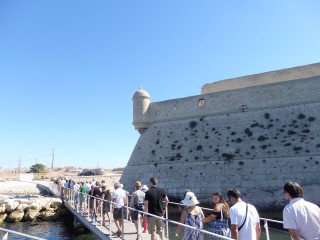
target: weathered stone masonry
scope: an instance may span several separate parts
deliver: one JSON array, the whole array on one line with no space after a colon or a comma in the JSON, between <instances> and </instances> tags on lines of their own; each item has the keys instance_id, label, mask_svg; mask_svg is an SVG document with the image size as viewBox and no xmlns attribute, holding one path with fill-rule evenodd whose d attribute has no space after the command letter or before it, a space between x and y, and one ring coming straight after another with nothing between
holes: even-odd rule
<instances>
[{"instance_id":1,"label":"weathered stone masonry","mask_svg":"<svg viewBox=\"0 0 320 240\"><path fill-rule=\"evenodd\" d=\"M160 178L160 186L166 189L169 197L181 197L186 188L191 188L203 203L211 200L212 193L218 191L224 193L230 188L238 187L247 199L261 208L279 207L284 204L282 189L285 182L293 180L306 187L306 197L319 204L319 194L308 194L308 190L320 189L319 185L320 179L320 64L299 67L309 73L308 77L283 81L264 82L258 85L218 91L186 98L154 103L150 103L149 96L145 91L139 90L134 97L135 104L139 104L139 96L142 106L135 107L134 124L138 122L135 128L142 133L122 176L121 181L129 191L133 191L133 183L137 180L147 183L152 176ZM286 73L299 72L299 68L278 71L282 74ZM272 76L275 80L277 75L272 71ZM260 75L267 79L268 73ZM309 77L311 71L314 76ZM258 74L255 79L260 79Z\"/></svg>"}]
</instances>

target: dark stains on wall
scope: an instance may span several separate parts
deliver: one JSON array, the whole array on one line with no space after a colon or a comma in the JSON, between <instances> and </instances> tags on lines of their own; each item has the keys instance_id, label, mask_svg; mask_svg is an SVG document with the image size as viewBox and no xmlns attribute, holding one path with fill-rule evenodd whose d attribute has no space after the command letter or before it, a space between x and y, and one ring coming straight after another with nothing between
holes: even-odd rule
<instances>
[{"instance_id":1,"label":"dark stains on wall","mask_svg":"<svg viewBox=\"0 0 320 240\"><path fill-rule=\"evenodd\" d=\"M312 153L312 148L320 148L320 143L316 144L311 140L318 139L319 134L312 132L313 124L316 120L316 117L306 113L301 113L295 114L292 110L291 115L288 113L279 118L279 113L262 112L258 114L248 122L240 122L233 118L229 123L229 116L225 115L223 120L216 122L215 117L202 117L197 119L186 121L184 125L175 125L171 128L164 128L156 132L156 136L167 136L171 141L167 139L163 141L158 137L154 139L154 147L150 155L152 163L160 160L156 155L163 154L163 150L168 157L163 157L163 161L167 161L172 162L181 160L188 162L190 158L194 161L204 161L208 162L215 161L215 165L219 161L225 161L241 160L244 164L246 160L267 157L277 157L281 152L281 156L293 156ZM278 118L272 119L275 114ZM183 141L183 145L178 143ZM263 162L268 161L263 158ZM159 146L161 141L162 146Z\"/></svg>"}]
</instances>

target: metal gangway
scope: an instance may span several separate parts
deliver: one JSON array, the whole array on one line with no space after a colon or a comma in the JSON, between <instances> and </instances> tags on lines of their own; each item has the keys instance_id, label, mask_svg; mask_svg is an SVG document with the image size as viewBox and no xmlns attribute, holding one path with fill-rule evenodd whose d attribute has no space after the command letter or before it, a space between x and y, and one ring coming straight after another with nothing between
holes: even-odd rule
<instances>
[{"instance_id":1,"label":"metal gangway","mask_svg":"<svg viewBox=\"0 0 320 240\"><path fill-rule=\"evenodd\" d=\"M170 202L166 210L165 218L156 216L148 213L144 213L135 209L129 207L127 202L127 206L123 206L122 211L123 214L122 223L121 235L117 234L117 228L110 212L109 213L109 219L103 224L102 218L103 214L103 208L98 206L106 202L111 206L112 202L91 196L87 194L84 201L81 210L79 203L79 192L59 185L52 182L49 185L50 191L56 196L61 198L65 206L74 216L74 226L76 227L82 224L85 227L100 239L113 239L117 238L129 240L141 239L146 240L151 239L151 235L143 231L143 226L138 223L138 231L136 228L130 217L130 212L136 211L142 214L154 217L161 219L162 225L164 230L161 236L157 235L157 239L166 240L181 240L183 235L176 236L175 231L179 225L182 231L186 228L201 232L203 240L215 239L218 240L222 239L231 240L231 238L223 236L207 231L205 227L201 230L195 228L178 222L177 215L180 215L178 205L182 204ZM261 226L261 240L289 240L291 239L287 231L282 228L282 222L280 221L264 218L260 218ZM93 201L93 210L98 207L99 211L94 214L90 211L89 205L90 201ZM277 224L281 227L271 228L269 224ZM202 208L203 210L212 211L212 209ZM139 220L140 222L140 214L138 214ZM175 219L175 221L170 219Z\"/></svg>"}]
</instances>

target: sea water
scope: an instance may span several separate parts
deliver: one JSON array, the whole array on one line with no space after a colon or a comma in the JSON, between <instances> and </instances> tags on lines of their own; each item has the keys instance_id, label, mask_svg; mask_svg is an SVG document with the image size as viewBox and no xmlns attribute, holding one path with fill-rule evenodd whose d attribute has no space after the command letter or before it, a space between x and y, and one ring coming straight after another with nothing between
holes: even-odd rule
<instances>
[{"instance_id":1,"label":"sea water","mask_svg":"<svg viewBox=\"0 0 320 240\"><path fill-rule=\"evenodd\" d=\"M39 221L29 222L31 221L26 222L6 223L5 222L0 224L0 227L3 228L34 236L50 240L90 240L99 239L89 232L84 230L80 233L75 233L71 232L71 227L69 227L67 223L62 219L61 219L57 221ZM8 239L13 240L11 239L20 240L30 240L30 238L24 237L10 233ZM6 233L0 230L0 238Z\"/></svg>"}]
</instances>

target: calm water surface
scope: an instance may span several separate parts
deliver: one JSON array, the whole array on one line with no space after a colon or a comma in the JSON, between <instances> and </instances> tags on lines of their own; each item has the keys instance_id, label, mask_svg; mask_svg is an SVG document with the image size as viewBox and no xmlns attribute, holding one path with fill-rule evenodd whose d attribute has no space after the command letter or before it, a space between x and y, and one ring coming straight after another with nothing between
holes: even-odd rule
<instances>
[{"instance_id":1,"label":"calm water surface","mask_svg":"<svg viewBox=\"0 0 320 240\"><path fill-rule=\"evenodd\" d=\"M44 238L50 240L84 240L84 239L88 240L92 240L97 239L94 235L89 232L84 231L84 232L76 234L70 232L71 227L69 228L62 218L61 220L53 222L47 221L38 221L31 224L31 222L4 223L0 224L0 227L20 232L34 236ZM30 238L20 236L9 233L9 240L15 239L20 240L30 240ZM6 233L0 230L0 238Z\"/></svg>"}]
</instances>

